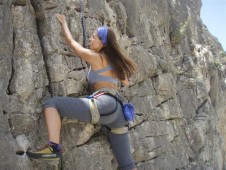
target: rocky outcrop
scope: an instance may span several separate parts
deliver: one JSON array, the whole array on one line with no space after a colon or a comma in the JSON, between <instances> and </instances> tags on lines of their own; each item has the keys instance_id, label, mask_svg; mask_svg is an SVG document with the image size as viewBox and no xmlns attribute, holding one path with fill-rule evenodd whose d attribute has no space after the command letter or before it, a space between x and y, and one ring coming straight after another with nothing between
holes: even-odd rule
<instances>
[{"instance_id":1,"label":"rocky outcrop","mask_svg":"<svg viewBox=\"0 0 226 170\"><path fill-rule=\"evenodd\" d=\"M133 155L138 169L153 169L157 170L170 169L214 169L218 170L225 169L226 131L224 123L226 119L225 98L226 94L225 75L225 59L226 55L216 38L212 36L200 19L201 0L188 0L184 1L172 0L163 0L159 1L153 0L84 0L87 29L89 36L99 25L107 25L115 28L119 40L130 56L138 64L139 70L131 79L130 88L121 90L125 97L134 103L136 107L136 120L129 131ZM0 46L0 122L0 134L1 146L0 169L7 169L11 170L18 169L57 169L57 163L38 161L31 161L26 155L18 151L37 146L46 142L47 134L41 107L42 101L55 95L64 96L79 96L87 94L87 83L85 77L88 68L87 64L74 55L64 41L59 25L54 14L63 12L67 17L70 29L75 39L82 44L82 28L80 20L80 0L0 0L0 35L1 39ZM64 120L62 130L62 143L64 150L62 164L63 169L97 169L112 170L117 169L117 164L104 132L99 130L86 144L76 148L78 137L85 124L72 120Z\"/></svg>"}]
</instances>

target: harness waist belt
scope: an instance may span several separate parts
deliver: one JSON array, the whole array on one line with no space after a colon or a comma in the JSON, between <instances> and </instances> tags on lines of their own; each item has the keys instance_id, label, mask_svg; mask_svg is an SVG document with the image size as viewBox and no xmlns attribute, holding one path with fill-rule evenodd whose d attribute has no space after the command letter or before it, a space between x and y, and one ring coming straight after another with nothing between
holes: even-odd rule
<instances>
[{"instance_id":1,"label":"harness waist belt","mask_svg":"<svg viewBox=\"0 0 226 170\"><path fill-rule=\"evenodd\" d=\"M99 92L103 92L107 94L109 94L113 96L117 99L121 101L122 101L122 99L120 93L116 90L109 88L102 88L97 91Z\"/></svg>"}]
</instances>

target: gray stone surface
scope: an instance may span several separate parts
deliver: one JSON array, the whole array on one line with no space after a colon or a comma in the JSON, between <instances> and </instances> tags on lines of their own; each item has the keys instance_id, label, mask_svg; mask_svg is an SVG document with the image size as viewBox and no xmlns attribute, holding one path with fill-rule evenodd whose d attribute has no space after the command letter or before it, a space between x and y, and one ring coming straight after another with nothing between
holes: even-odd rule
<instances>
[{"instance_id":1,"label":"gray stone surface","mask_svg":"<svg viewBox=\"0 0 226 170\"><path fill-rule=\"evenodd\" d=\"M226 130L225 126L226 116L226 98L225 71L226 55L217 39L211 35L200 19L201 0L188 0L184 1L174 0L84 0L84 6L87 29L89 36L99 25L109 25L116 30L118 39L131 58L135 60L139 68L137 72L131 79L130 87L122 90L123 95L136 105L136 119L129 132L134 160L139 170L211 169L218 170L225 169L226 161L225 153L226 149ZM82 28L80 20L79 0L0 0L0 7L0 107L0 153L0 169L12 170L17 169L29 170L58 169L60 162L32 161L24 154L15 154L19 151L25 151L29 147L33 148L46 142L47 136L44 119L41 108L42 102L54 95L67 96L81 96L87 94L87 84L85 76L89 66L73 53L66 44L63 38L60 26L54 15L58 13L64 13L67 18L72 35L78 42L82 43ZM97 132L84 146L76 147L76 142L85 125L81 122L68 120L63 124L61 141L64 151L61 167L66 170L117 170L117 164L104 132Z\"/></svg>"}]
</instances>

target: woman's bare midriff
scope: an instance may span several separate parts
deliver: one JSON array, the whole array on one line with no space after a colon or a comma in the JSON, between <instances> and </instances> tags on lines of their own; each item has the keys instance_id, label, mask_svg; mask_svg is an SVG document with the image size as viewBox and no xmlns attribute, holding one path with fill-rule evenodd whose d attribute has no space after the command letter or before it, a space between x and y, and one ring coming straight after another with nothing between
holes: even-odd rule
<instances>
[{"instance_id":1,"label":"woman's bare midriff","mask_svg":"<svg viewBox=\"0 0 226 170\"><path fill-rule=\"evenodd\" d=\"M106 82L97 82L93 84L92 87L93 90L96 91L102 88L109 88L113 89L118 90L117 84L116 86L114 83Z\"/></svg>"}]
</instances>

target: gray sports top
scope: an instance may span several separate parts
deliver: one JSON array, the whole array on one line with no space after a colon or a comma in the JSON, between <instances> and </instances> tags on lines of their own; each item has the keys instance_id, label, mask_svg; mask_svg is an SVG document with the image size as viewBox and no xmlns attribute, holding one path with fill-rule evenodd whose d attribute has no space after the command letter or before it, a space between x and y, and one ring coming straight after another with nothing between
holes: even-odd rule
<instances>
[{"instance_id":1,"label":"gray sports top","mask_svg":"<svg viewBox=\"0 0 226 170\"><path fill-rule=\"evenodd\" d=\"M106 71L112 70L112 67L110 65L108 66L98 70L93 71L91 68L90 66L90 68L87 75L88 82L91 84L98 82L109 82L113 83L117 85L118 83L118 79L115 79L111 77L98 74Z\"/></svg>"}]
</instances>

